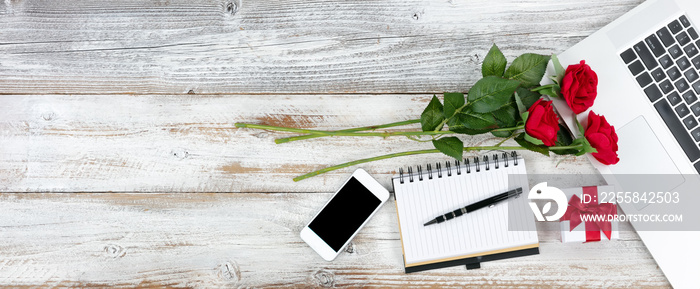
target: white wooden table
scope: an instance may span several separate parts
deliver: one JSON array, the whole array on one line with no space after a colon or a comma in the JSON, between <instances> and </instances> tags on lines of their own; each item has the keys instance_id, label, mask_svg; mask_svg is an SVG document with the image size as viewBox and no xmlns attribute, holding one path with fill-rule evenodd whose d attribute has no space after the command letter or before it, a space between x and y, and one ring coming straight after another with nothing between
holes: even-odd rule
<instances>
[{"instance_id":1,"label":"white wooden table","mask_svg":"<svg viewBox=\"0 0 700 289\"><path fill-rule=\"evenodd\" d=\"M393 152L429 148L429 144L398 138L326 138L275 145L273 140L289 134L234 128L235 121L308 128L339 129L417 118L431 96L446 91L465 91L479 78L481 62L492 43L497 43L509 59L524 52L559 53L643 1L639 0L533 0L363 1L154 0L150 1L5 0L0 7L0 286L14 286L275 287L337 286L400 287L669 287L667 281L634 231L622 230L620 241L585 244L561 244L558 233L540 225L541 255L485 263L479 271L451 268L404 275L394 203L388 203L335 262L325 262L298 238L298 232L354 168L349 168L294 183L292 177L336 163ZM529 173L597 173L584 158L548 158L524 152ZM386 186L398 167L448 159L440 155L420 155L362 165ZM493 143L492 137L463 138L472 145Z\"/></svg>"}]
</instances>

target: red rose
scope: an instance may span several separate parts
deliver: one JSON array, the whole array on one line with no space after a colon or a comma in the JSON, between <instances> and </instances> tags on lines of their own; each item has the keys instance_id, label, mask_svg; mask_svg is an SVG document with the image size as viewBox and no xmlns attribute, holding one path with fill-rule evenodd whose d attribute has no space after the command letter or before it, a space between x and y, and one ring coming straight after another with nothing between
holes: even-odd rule
<instances>
[{"instance_id":1,"label":"red rose","mask_svg":"<svg viewBox=\"0 0 700 289\"><path fill-rule=\"evenodd\" d=\"M551 146L555 145L558 131L559 131L558 118L552 107L552 102L539 99L528 109L529 114L525 126L526 133L531 136L542 141L547 146Z\"/></svg>"},{"instance_id":2,"label":"red rose","mask_svg":"<svg viewBox=\"0 0 700 289\"><path fill-rule=\"evenodd\" d=\"M597 87L598 81L597 74L582 60L580 64L568 66L561 83L561 92L568 105L573 111L576 114L583 112L592 106L597 95Z\"/></svg>"},{"instance_id":3,"label":"red rose","mask_svg":"<svg viewBox=\"0 0 700 289\"><path fill-rule=\"evenodd\" d=\"M588 124L586 129L584 135L591 145L597 152L591 154L600 162L607 165L615 164L619 162L619 158L617 154L618 148L617 141L618 143L618 138L614 128L606 120L604 116L597 115L591 111L588 117Z\"/></svg>"}]
</instances>

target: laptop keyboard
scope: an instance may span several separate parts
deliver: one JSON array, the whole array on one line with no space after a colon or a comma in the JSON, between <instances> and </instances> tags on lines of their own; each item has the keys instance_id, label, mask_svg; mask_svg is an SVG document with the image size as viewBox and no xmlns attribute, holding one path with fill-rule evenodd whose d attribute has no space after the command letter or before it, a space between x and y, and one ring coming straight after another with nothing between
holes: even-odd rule
<instances>
[{"instance_id":1,"label":"laptop keyboard","mask_svg":"<svg viewBox=\"0 0 700 289\"><path fill-rule=\"evenodd\" d=\"M620 56L676 139L689 159L693 163L696 170L700 173L700 103L699 99L700 91L700 42L697 30L693 26L685 15L668 23L668 24L625 51Z\"/></svg>"}]
</instances>

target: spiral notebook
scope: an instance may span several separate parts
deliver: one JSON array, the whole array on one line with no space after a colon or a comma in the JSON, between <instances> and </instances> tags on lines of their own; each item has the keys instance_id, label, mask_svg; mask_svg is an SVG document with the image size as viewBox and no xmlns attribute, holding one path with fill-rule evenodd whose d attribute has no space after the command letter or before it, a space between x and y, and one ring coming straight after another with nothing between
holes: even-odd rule
<instances>
[{"instance_id":1,"label":"spiral notebook","mask_svg":"<svg viewBox=\"0 0 700 289\"><path fill-rule=\"evenodd\" d=\"M427 165L425 170L420 166L406 170L400 169L400 174L392 179L394 190L406 273L459 265L466 265L468 269L479 268L481 262L500 259L530 255L539 253L539 246L534 217L527 203L527 194L529 188L523 159L514 153L494 154L452 163ZM437 216L521 186L524 193L518 197L501 202L492 207L478 210L439 224L424 226L423 224ZM512 178L509 185L509 174Z\"/></svg>"}]
</instances>

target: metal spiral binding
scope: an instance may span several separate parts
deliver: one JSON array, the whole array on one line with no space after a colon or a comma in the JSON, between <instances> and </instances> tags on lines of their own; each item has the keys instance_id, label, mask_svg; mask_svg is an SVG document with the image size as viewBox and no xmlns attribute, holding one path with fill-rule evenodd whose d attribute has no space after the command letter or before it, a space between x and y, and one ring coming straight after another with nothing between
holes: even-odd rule
<instances>
[{"instance_id":1,"label":"metal spiral binding","mask_svg":"<svg viewBox=\"0 0 700 289\"><path fill-rule=\"evenodd\" d=\"M475 157L471 161L467 158L462 159L467 174L471 174L471 162L473 160L475 172L481 172L482 163L486 171L490 170L492 160L494 169L499 169L502 162L504 167L509 167L510 163L510 158L512 158L514 167L515 166L519 165L518 160L517 153L514 151L509 154L507 152L503 152L499 159L498 153L493 154L490 161L488 155L484 155L482 159ZM408 182L413 182L416 175L418 176L418 181L423 181L423 172L422 168L419 164L416 168L416 173L413 172L413 167L407 167ZM446 171L447 177L451 177L453 174L453 166L450 161L446 161L444 166ZM436 162L435 168L438 179L443 177L443 168L441 162ZM455 160L454 163L455 171L457 175L462 175L462 162ZM433 180L433 168L432 164L426 164L427 175L429 180ZM399 168L399 180L400 184L405 184L404 175L405 172L403 168Z\"/></svg>"}]
</instances>

